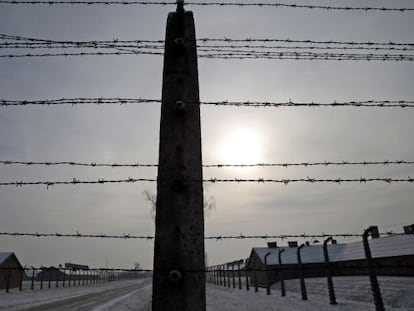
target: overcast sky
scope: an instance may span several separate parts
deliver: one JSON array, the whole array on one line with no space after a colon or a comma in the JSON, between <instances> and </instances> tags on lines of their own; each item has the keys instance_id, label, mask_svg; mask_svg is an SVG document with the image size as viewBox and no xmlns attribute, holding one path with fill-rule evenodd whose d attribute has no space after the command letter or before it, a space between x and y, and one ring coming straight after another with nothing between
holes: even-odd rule
<instances>
[{"instance_id":1,"label":"overcast sky","mask_svg":"<svg viewBox=\"0 0 414 311\"><path fill-rule=\"evenodd\" d=\"M201 106L203 160L204 164L250 162L285 162L414 160L414 109L337 108L234 108ZM205 199L215 200L215 208L206 213L206 235L319 233L324 232L360 232L369 225L378 224L381 230L400 230L403 224L414 223L414 192L412 183L350 184L223 184L205 185ZM141 163L157 163L160 104L143 105L52 107L1 107L0 112L0 160ZM412 62L384 62L199 59L200 100L314 101L328 103L334 100L414 99L414 68ZM155 230L150 205L141 193L145 190L155 194L154 182L116 185L91 185L0 187L0 231L130 234L153 235ZM80 97L130 97L161 98L162 56L110 56L0 59L0 94L2 99L46 99ZM195 15L197 37L230 38L278 38L350 41L414 42L414 13L339 12L281 8L188 7ZM58 40L164 39L167 13L175 7L145 6L34 6L0 5L0 29L3 34ZM0 251L14 251L25 265L56 265L69 261L94 266L131 267L136 261L146 268L152 268L153 242L144 240L119 241L115 240L0 237ZM346 167L218 169L204 169L204 177L255 178L305 178L414 177L412 166L371 166L367 167ZM156 178L156 169L0 166L0 181L27 181L141 177ZM266 245L264 240L205 242L209 265L248 257L251 247ZM376 6L413 7L412 1L366 1L362 4ZM311 1L316 4L360 5L362 1L326 1Z\"/></svg>"}]
</instances>

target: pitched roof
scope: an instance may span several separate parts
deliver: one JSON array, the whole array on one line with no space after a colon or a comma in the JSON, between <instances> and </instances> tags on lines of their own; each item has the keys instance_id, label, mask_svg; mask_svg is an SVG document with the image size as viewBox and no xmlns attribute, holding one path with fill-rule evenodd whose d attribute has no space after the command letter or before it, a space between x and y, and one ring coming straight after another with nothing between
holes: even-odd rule
<instances>
[{"instance_id":1,"label":"pitched roof","mask_svg":"<svg viewBox=\"0 0 414 311\"><path fill-rule=\"evenodd\" d=\"M376 258L410 255L414 255L414 235L410 234L398 235L373 239L369 240L372 256ZM328 252L331 261L341 261L365 259L365 255L362 241L352 243L328 245ZM297 264L297 248L283 247L273 248L261 247L259 248L253 248L252 252L255 252L263 264L265 255L269 252L271 252L267 259L268 265L278 265L278 253L279 249L285 249L282 255L282 264ZM303 263L317 263L324 262L323 249L323 245L312 245L304 247L301 251L301 258Z\"/></svg>"}]
</instances>

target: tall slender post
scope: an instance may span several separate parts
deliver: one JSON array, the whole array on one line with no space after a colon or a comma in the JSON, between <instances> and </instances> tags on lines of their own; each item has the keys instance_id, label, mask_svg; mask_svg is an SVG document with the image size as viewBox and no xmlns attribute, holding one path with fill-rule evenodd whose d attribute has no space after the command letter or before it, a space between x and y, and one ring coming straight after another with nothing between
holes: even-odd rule
<instances>
[{"instance_id":1,"label":"tall slender post","mask_svg":"<svg viewBox=\"0 0 414 311\"><path fill-rule=\"evenodd\" d=\"M184 10L184 0L177 0L177 12L169 13L166 30L162 98L156 212L156 230L154 248L154 266L152 311L204 311L206 307L205 288L205 265L203 196L201 142L199 95L195 26L192 12Z\"/></svg>"},{"instance_id":2,"label":"tall slender post","mask_svg":"<svg viewBox=\"0 0 414 311\"><path fill-rule=\"evenodd\" d=\"M283 274L283 269L281 256L285 249L279 249L278 253L279 271L279 277L281 289L281 295L282 297L286 296L285 284Z\"/></svg>"},{"instance_id":3,"label":"tall slender post","mask_svg":"<svg viewBox=\"0 0 414 311\"><path fill-rule=\"evenodd\" d=\"M297 249L298 271L299 269L300 286L301 288L302 300L307 300L307 294L306 287L305 283L303 270L301 256L301 250L304 246L304 243L297 248Z\"/></svg>"},{"instance_id":4,"label":"tall slender post","mask_svg":"<svg viewBox=\"0 0 414 311\"><path fill-rule=\"evenodd\" d=\"M368 240L368 236L371 231L376 231L377 227L371 226L365 230L363 234L363 244L369 271L369 277L375 306L377 311L384 311L384 306L382 297L375 269L375 267L370 248Z\"/></svg>"},{"instance_id":5,"label":"tall slender post","mask_svg":"<svg viewBox=\"0 0 414 311\"><path fill-rule=\"evenodd\" d=\"M248 268L250 261L250 260L248 257L245 261L245 276L246 286L246 290L248 291L250 290L249 281L249 273L250 275Z\"/></svg>"},{"instance_id":6,"label":"tall slender post","mask_svg":"<svg viewBox=\"0 0 414 311\"><path fill-rule=\"evenodd\" d=\"M227 277L226 264L224 264L223 266L222 264L223 270L223 286L226 287L227 287L227 281L226 283Z\"/></svg>"},{"instance_id":7,"label":"tall slender post","mask_svg":"<svg viewBox=\"0 0 414 311\"><path fill-rule=\"evenodd\" d=\"M241 265L243 262L243 260L239 260L241 261L238 261L237 266L238 276L238 280L239 290L243 289L242 288L241 272Z\"/></svg>"},{"instance_id":8,"label":"tall slender post","mask_svg":"<svg viewBox=\"0 0 414 311\"><path fill-rule=\"evenodd\" d=\"M332 271L328 250L328 243L334 238L330 237L324 241L323 246L324 257L325 261L326 269L327 280L329 296L330 304L335 305L337 304L335 294L333 282L332 277Z\"/></svg>"},{"instance_id":9,"label":"tall slender post","mask_svg":"<svg viewBox=\"0 0 414 311\"><path fill-rule=\"evenodd\" d=\"M235 262L231 263L232 271L232 284L234 289L236 288L235 273L235 266L234 268L235 263L233 263Z\"/></svg>"},{"instance_id":10,"label":"tall slender post","mask_svg":"<svg viewBox=\"0 0 414 311\"><path fill-rule=\"evenodd\" d=\"M228 283L227 284L229 289L231 286L231 281L230 283L231 276L229 267L230 265L228 262L225 267L227 270Z\"/></svg>"},{"instance_id":11,"label":"tall slender post","mask_svg":"<svg viewBox=\"0 0 414 311\"><path fill-rule=\"evenodd\" d=\"M271 252L267 252L264 257L265 271L266 289L267 295L269 295L271 294L269 278L268 264L267 259L270 254L271 256Z\"/></svg>"},{"instance_id":12,"label":"tall slender post","mask_svg":"<svg viewBox=\"0 0 414 311\"><path fill-rule=\"evenodd\" d=\"M31 286L31 290L34 290L34 285L35 273L35 269L36 268L32 267L32 271Z\"/></svg>"}]
</instances>

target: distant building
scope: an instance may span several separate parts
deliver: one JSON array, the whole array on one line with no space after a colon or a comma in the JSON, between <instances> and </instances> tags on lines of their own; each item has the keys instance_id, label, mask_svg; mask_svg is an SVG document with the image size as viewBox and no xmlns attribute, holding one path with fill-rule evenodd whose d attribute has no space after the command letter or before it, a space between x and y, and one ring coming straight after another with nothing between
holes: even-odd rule
<instances>
[{"instance_id":1,"label":"distant building","mask_svg":"<svg viewBox=\"0 0 414 311\"><path fill-rule=\"evenodd\" d=\"M371 239L370 238L369 242L376 269L378 275L397 276L414 276L414 234L405 234ZM260 286L264 286L275 283L279 281L279 272L280 268L278 258L279 250L285 250L281 253L283 277L286 279L291 279L298 278L298 274L297 245L289 242L290 246L282 247L276 247L272 244L268 247L263 247L253 248L250 255L247 270L253 270L249 273L252 284L256 283ZM338 276L367 275L368 269L362 241L343 244L336 243L328 245L328 249L333 275ZM306 244L301 250L302 265L305 277L322 277L326 275L326 267L324 261L323 246ZM265 255L271 253L266 257L267 265L265 265Z\"/></svg>"},{"instance_id":2,"label":"distant building","mask_svg":"<svg viewBox=\"0 0 414 311\"><path fill-rule=\"evenodd\" d=\"M0 289L6 289L8 283L8 288L15 288L20 287L23 280L24 273L24 269L14 253L12 252L2 252L0 255Z\"/></svg>"},{"instance_id":3,"label":"distant building","mask_svg":"<svg viewBox=\"0 0 414 311\"><path fill-rule=\"evenodd\" d=\"M54 267L44 267L46 268L41 268L41 270L36 276L36 281L61 281L66 280L68 279L68 275L66 274L64 270Z\"/></svg>"}]
</instances>

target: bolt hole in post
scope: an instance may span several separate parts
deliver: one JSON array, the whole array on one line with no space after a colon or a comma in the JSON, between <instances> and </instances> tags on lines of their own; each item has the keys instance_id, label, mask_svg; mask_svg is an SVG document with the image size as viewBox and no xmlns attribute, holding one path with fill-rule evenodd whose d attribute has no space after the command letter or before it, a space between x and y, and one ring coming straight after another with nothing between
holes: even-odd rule
<instances>
[{"instance_id":1,"label":"bolt hole in post","mask_svg":"<svg viewBox=\"0 0 414 311\"><path fill-rule=\"evenodd\" d=\"M182 279L182 273L178 270L171 270L169 273L169 278L171 282L175 283L179 283Z\"/></svg>"}]
</instances>

